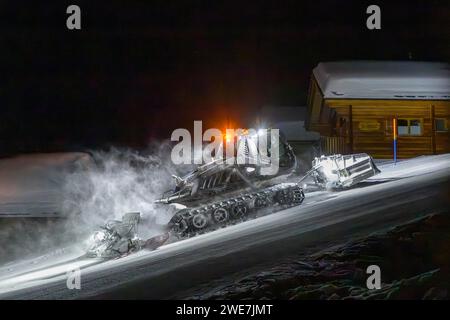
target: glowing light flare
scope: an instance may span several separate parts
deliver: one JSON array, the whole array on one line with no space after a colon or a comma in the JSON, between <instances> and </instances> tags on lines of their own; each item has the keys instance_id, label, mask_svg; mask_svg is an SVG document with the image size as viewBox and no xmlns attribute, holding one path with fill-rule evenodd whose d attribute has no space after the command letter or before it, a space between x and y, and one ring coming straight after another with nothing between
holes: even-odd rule
<instances>
[{"instance_id":1,"label":"glowing light flare","mask_svg":"<svg viewBox=\"0 0 450 320\"><path fill-rule=\"evenodd\" d=\"M224 134L224 138L226 142L226 143L230 143L233 139L233 135L229 134L230 133L226 133Z\"/></svg>"}]
</instances>

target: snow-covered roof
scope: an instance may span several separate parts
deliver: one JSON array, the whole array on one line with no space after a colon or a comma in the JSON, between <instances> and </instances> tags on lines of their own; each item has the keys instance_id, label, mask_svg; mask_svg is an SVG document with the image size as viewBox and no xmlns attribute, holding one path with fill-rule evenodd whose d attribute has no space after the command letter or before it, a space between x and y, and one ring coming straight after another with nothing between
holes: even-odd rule
<instances>
[{"instance_id":1,"label":"snow-covered roof","mask_svg":"<svg viewBox=\"0 0 450 320\"><path fill-rule=\"evenodd\" d=\"M320 133L312 131L307 131L304 126L304 121L281 121L273 124L273 128L279 129L284 135L288 141L305 141L303 142L312 141L316 141L320 139Z\"/></svg>"},{"instance_id":2,"label":"snow-covered roof","mask_svg":"<svg viewBox=\"0 0 450 320\"><path fill-rule=\"evenodd\" d=\"M446 63L432 62L398 61L345 61L341 62L321 62L313 71L314 76L326 99L352 98L357 99L402 99L425 100L450 100L450 64Z\"/></svg>"},{"instance_id":3,"label":"snow-covered roof","mask_svg":"<svg viewBox=\"0 0 450 320\"><path fill-rule=\"evenodd\" d=\"M286 106L268 105L264 105L260 110L259 115L261 119L265 122L270 122L270 124L274 122L281 121L291 121L293 120L298 121L305 120L307 115L307 106Z\"/></svg>"},{"instance_id":4,"label":"snow-covered roof","mask_svg":"<svg viewBox=\"0 0 450 320\"><path fill-rule=\"evenodd\" d=\"M263 125L278 129L282 132L288 141L315 141L320 139L320 133L305 130L304 121L307 114L307 106L272 106L266 105L261 108L259 115Z\"/></svg>"}]
</instances>

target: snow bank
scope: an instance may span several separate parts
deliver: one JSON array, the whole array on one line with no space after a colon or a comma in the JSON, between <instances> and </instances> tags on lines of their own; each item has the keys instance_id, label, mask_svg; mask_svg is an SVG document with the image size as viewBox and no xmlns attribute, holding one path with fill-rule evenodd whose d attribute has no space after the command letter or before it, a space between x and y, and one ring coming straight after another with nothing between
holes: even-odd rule
<instances>
[{"instance_id":1,"label":"snow bank","mask_svg":"<svg viewBox=\"0 0 450 320\"><path fill-rule=\"evenodd\" d=\"M61 215L63 200L63 191L66 176L78 168L91 166L92 160L88 153L71 152L69 153L49 153L21 155L9 158L0 159L0 217L48 217Z\"/></svg>"}]
</instances>

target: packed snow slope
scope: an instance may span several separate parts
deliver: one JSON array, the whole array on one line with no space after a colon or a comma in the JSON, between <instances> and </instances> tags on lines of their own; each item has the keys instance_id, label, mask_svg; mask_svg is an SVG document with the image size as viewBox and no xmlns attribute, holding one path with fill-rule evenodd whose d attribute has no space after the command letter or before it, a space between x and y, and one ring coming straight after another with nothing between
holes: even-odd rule
<instances>
[{"instance_id":1,"label":"packed snow slope","mask_svg":"<svg viewBox=\"0 0 450 320\"><path fill-rule=\"evenodd\" d=\"M0 299L38 299L121 298L125 299L142 298L164 299L171 298L186 298L192 296L192 290L201 285L217 285L223 279L252 270L292 254L316 251L323 247L365 236L373 232L381 231L435 212L446 211L449 205L450 154L421 157L400 162L396 164L386 163L379 165L381 173L355 188L343 191L308 192L302 205L186 240L168 244L153 252L143 251L117 260L103 261L89 259L73 260L80 252L70 247L42 258L14 263L0 268ZM67 285L67 271L81 268L81 289L68 290Z\"/></svg>"}]
</instances>

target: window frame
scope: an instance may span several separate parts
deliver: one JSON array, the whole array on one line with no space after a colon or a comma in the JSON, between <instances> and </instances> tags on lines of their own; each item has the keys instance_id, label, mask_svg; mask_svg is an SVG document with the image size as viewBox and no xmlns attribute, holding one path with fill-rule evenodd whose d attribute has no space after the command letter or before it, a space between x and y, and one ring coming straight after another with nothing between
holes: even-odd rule
<instances>
[{"instance_id":1,"label":"window frame","mask_svg":"<svg viewBox=\"0 0 450 320\"><path fill-rule=\"evenodd\" d=\"M434 120L434 126L435 132L440 133L447 133L449 131L448 128L448 122L447 118L439 117L435 117ZM437 130L437 128L436 121L439 120L443 120L444 122L444 128L446 129L442 130Z\"/></svg>"},{"instance_id":2,"label":"window frame","mask_svg":"<svg viewBox=\"0 0 450 320\"><path fill-rule=\"evenodd\" d=\"M397 118L397 127L396 129L399 137L414 137L423 136L423 118L408 118L401 117ZM411 127L410 122L415 120L415 121L419 121L420 127L420 134L411 134L411 130L410 129ZM398 129L400 120L406 120L407 122L408 133L406 134L400 134Z\"/></svg>"}]
</instances>

